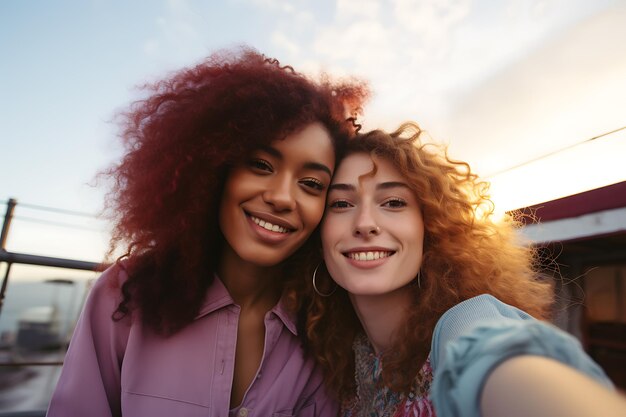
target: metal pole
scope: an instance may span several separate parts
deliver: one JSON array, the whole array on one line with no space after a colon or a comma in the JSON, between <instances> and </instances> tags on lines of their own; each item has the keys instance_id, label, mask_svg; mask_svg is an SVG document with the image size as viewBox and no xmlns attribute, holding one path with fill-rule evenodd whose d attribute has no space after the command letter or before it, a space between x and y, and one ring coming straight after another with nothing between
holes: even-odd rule
<instances>
[{"instance_id":1,"label":"metal pole","mask_svg":"<svg viewBox=\"0 0 626 417\"><path fill-rule=\"evenodd\" d=\"M94 262L84 261L69 259L44 256L10 252L6 251L0 251L0 262L54 267L93 271L102 271L110 265Z\"/></svg>"},{"instance_id":2,"label":"metal pole","mask_svg":"<svg viewBox=\"0 0 626 417\"><path fill-rule=\"evenodd\" d=\"M8 282L8 279L10 271L12 265L11 263L7 263L7 267L3 278L2 285L0 291L0 313L1 313L4 302L6 290Z\"/></svg>"},{"instance_id":3,"label":"metal pole","mask_svg":"<svg viewBox=\"0 0 626 417\"><path fill-rule=\"evenodd\" d=\"M5 250L6 241L8 234L13 214L14 209L17 203L15 199L12 198L8 200L6 212L4 218L2 230L0 236L0 250Z\"/></svg>"},{"instance_id":4,"label":"metal pole","mask_svg":"<svg viewBox=\"0 0 626 417\"><path fill-rule=\"evenodd\" d=\"M7 207L0 236L0 252L5 252L6 242L13 214L14 209L17 203L16 199L10 198L7 204ZM5 272L0 290L0 314L4 303L6 289L7 287L9 275L12 263L9 261L7 264L7 268Z\"/></svg>"}]
</instances>

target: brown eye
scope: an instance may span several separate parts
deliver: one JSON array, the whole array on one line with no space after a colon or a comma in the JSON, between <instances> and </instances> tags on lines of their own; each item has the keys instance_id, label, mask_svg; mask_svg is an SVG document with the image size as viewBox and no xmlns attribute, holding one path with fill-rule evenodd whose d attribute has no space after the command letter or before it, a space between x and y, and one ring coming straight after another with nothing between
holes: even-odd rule
<instances>
[{"instance_id":1,"label":"brown eye","mask_svg":"<svg viewBox=\"0 0 626 417\"><path fill-rule=\"evenodd\" d=\"M272 166L271 165L268 161L262 159L254 158L249 161L248 164L249 167L255 170L267 172L272 172L273 170Z\"/></svg>"},{"instance_id":2,"label":"brown eye","mask_svg":"<svg viewBox=\"0 0 626 417\"><path fill-rule=\"evenodd\" d=\"M336 200L332 202L329 205L330 208L339 209L343 209L351 207L351 205L348 201L344 200Z\"/></svg>"},{"instance_id":3,"label":"brown eye","mask_svg":"<svg viewBox=\"0 0 626 417\"><path fill-rule=\"evenodd\" d=\"M393 198L384 202L383 205L384 207L393 208L399 208L406 207L407 203L403 200L398 198Z\"/></svg>"},{"instance_id":4,"label":"brown eye","mask_svg":"<svg viewBox=\"0 0 626 417\"><path fill-rule=\"evenodd\" d=\"M301 179L300 183L305 186L310 188L316 191L323 191L326 187L324 183L315 178L306 178L302 180Z\"/></svg>"}]
</instances>

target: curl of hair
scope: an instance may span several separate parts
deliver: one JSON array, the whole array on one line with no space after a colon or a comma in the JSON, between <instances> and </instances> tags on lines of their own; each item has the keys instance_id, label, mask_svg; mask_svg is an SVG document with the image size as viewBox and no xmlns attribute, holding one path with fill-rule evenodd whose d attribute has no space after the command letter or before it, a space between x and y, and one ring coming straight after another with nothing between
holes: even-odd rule
<instances>
[{"instance_id":1,"label":"curl of hair","mask_svg":"<svg viewBox=\"0 0 626 417\"><path fill-rule=\"evenodd\" d=\"M395 335L392 346L383 357L383 383L396 391L407 393L428 356L435 324L445 311L462 301L484 293L491 294L506 303L517 307L540 319L548 319L553 301L552 284L542 279L537 273L539 266L534 247L521 243L516 231L520 224L511 216L497 222L492 219L493 207L488 195L488 184L479 180L467 163L450 160L444 147L419 141L421 130L417 124L408 121L391 134L378 130L360 135L349 141L343 157L358 152L370 153L375 164L377 159L384 159L392 163L405 179L417 197L422 211L425 229L420 286L409 286L406 290L414 292L413 303ZM328 384L342 401L355 396L353 338L362 328L344 289L339 288L333 296L323 298L312 295L306 329L309 348L324 368ZM312 259L310 265L310 272L320 259ZM308 291L313 293L310 283Z\"/></svg>"},{"instance_id":2,"label":"curl of hair","mask_svg":"<svg viewBox=\"0 0 626 417\"><path fill-rule=\"evenodd\" d=\"M217 213L223 185L230 167L241 162L255 149L281 139L313 122L321 122L337 145L352 135L352 125L345 120L346 102L353 107L367 98L369 92L364 84L354 81L334 84L327 80L316 82L247 47L217 52L195 67L180 70L166 79L144 86L147 98L134 103L121 116L121 139L126 151L121 161L102 174L112 179L106 210L115 223L109 254L119 245L126 245L125 264L129 277L121 289L123 298L113 316L116 321L137 308L144 324L165 335L175 333L193 320L200 307L217 265L222 240Z\"/></svg>"}]
</instances>

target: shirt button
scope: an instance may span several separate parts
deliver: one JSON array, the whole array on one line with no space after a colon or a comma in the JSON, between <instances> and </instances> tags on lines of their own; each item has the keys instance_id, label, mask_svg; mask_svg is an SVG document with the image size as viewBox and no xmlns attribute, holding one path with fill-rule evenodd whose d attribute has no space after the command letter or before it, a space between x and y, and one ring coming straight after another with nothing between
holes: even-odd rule
<instances>
[{"instance_id":1,"label":"shirt button","mask_svg":"<svg viewBox=\"0 0 626 417\"><path fill-rule=\"evenodd\" d=\"M241 408L238 413L239 416L242 417L246 417L248 415L248 411L247 408Z\"/></svg>"}]
</instances>

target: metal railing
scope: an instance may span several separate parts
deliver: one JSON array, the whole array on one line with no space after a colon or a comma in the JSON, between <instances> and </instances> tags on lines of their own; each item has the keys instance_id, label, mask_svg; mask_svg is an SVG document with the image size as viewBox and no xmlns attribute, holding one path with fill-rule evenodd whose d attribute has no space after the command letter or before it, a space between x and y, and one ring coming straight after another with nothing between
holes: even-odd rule
<instances>
[{"instance_id":1,"label":"metal railing","mask_svg":"<svg viewBox=\"0 0 626 417\"><path fill-rule=\"evenodd\" d=\"M0 236L0 264L6 264L6 268L4 272L0 289L0 316L4 303L12 265L18 264L64 268L76 270L91 271L95 272L104 270L108 265L99 263L79 260L36 255L25 253L10 252L6 250L6 244L17 201L12 198L7 201L7 206ZM0 368L16 367L21 368L36 366L37 367L44 367L61 366L64 360L52 361L36 361L12 360L8 362L0 362ZM43 410L31 410L27 411L0 411L0 417L45 417L47 411ZM53 279L45 282L64 283L74 282L62 279Z\"/></svg>"},{"instance_id":2,"label":"metal railing","mask_svg":"<svg viewBox=\"0 0 626 417\"><path fill-rule=\"evenodd\" d=\"M12 264L21 264L52 267L66 268L76 270L93 271L102 271L109 265L94 262L29 254L12 252L6 251L6 243L14 211L18 201L12 198L7 201L7 207L0 235L0 263L6 263L7 265L2 281L0 289L0 314L1 316ZM0 367L7 366L58 366L62 365L63 361L49 361L27 362L0 362Z\"/></svg>"}]
</instances>

